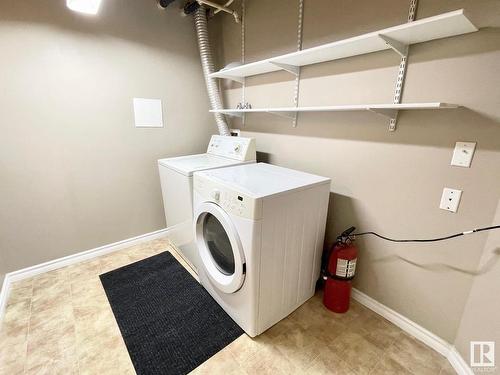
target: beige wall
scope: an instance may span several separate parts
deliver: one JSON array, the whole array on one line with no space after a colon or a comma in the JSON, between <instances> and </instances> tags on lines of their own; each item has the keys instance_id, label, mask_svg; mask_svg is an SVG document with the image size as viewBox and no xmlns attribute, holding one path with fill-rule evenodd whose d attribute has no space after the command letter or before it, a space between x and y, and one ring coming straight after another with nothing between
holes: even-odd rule
<instances>
[{"instance_id":1,"label":"beige wall","mask_svg":"<svg viewBox=\"0 0 500 375\"><path fill-rule=\"evenodd\" d=\"M208 103L191 19L181 17L175 6L165 12L158 11L154 1L105 0L97 17L85 16L67 10L64 0L28 1L0 1L0 182L0 271L10 271L163 228L165 224L156 160L162 157L201 152L205 149L210 134L217 132L213 119L208 113ZM132 103L132 97L159 98L163 99L165 128L160 129L134 129Z\"/></svg>"},{"instance_id":2,"label":"beige wall","mask_svg":"<svg viewBox=\"0 0 500 375\"><path fill-rule=\"evenodd\" d=\"M500 31L500 4L496 1L446 1L420 0L418 19L464 7L477 27L494 26L473 34L411 46L409 66L403 100L407 102L440 101L461 104L464 108L453 110L402 112L396 133L388 133L386 119L371 113L334 113L300 114L297 128L292 128L290 120L269 115L254 114L247 116L243 134L256 137L258 149L264 159L273 163L332 177L331 202L327 227L327 243L331 244L338 232L354 224L361 230L372 230L397 238L434 237L492 224L500 192ZM473 280L470 271L476 271L488 234L483 233L450 241L424 245L388 243L371 237L359 241L360 256L356 287L453 344ZM300 88L300 105L383 103L391 101L399 58L391 50L303 68ZM398 0L366 1L315 0L304 2L304 48L406 22L408 2ZM297 30L297 1L246 0L246 62L295 50ZM292 105L294 83L290 73L280 72L247 79L246 98L254 107ZM218 48L220 66L240 59L240 26L222 15L218 20L219 43ZM450 162L455 141L477 141L477 150L471 169L451 167ZM464 190L459 212L454 214L440 210L438 206L443 186ZM226 105L233 108L241 99L240 84L223 81Z\"/></svg>"},{"instance_id":3,"label":"beige wall","mask_svg":"<svg viewBox=\"0 0 500 375\"><path fill-rule=\"evenodd\" d=\"M497 366L495 374L500 374L500 368L499 364L500 356L500 252L500 231L490 232L487 239L478 270L477 275L474 279L471 290L457 334L455 345L468 364L470 360L470 341L496 341L495 351L496 362ZM496 209L495 223L500 223L500 200Z\"/></svg>"}]
</instances>

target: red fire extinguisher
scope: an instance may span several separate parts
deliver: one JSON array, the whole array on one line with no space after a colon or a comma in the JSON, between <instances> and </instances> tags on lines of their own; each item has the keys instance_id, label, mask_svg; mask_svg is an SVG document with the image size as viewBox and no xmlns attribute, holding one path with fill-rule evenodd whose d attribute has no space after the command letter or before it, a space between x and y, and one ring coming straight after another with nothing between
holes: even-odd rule
<instances>
[{"instance_id":1,"label":"red fire extinguisher","mask_svg":"<svg viewBox=\"0 0 500 375\"><path fill-rule=\"evenodd\" d=\"M358 252L353 239L350 235L356 228L352 227L342 233L337 239L326 258L326 263L323 270L323 278L325 282L323 302L328 309L338 313L344 313L349 309L349 305L352 286L352 280L355 275L357 256Z\"/></svg>"}]
</instances>

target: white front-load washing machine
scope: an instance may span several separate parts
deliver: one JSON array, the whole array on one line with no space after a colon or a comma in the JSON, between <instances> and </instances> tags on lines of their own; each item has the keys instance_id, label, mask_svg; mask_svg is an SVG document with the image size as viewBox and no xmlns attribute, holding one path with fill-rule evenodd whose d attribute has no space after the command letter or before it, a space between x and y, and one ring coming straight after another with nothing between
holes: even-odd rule
<instances>
[{"instance_id":1,"label":"white front-load washing machine","mask_svg":"<svg viewBox=\"0 0 500 375\"><path fill-rule=\"evenodd\" d=\"M198 251L198 275L203 286L234 320L252 337L258 335L291 313L314 294L316 281L319 277L331 179L263 163L257 163L194 173L194 216L195 238Z\"/></svg>"},{"instance_id":2,"label":"white front-load washing machine","mask_svg":"<svg viewBox=\"0 0 500 375\"><path fill-rule=\"evenodd\" d=\"M170 234L171 239L180 250L183 257L192 267L196 268L194 260L197 251L194 241L192 228L193 202L193 173L197 171L219 168L249 163L255 163L256 156L255 139L251 138L212 135L206 153L162 159L158 160L158 165L167 227L171 229Z\"/></svg>"}]
</instances>

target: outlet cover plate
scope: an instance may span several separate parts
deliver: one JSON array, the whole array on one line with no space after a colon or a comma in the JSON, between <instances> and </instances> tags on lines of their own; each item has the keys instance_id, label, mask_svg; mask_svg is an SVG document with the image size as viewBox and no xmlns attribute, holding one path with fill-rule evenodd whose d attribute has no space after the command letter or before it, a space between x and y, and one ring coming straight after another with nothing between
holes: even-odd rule
<instances>
[{"instance_id":1,"label":"outlet cover plate","mask_svg":"<svg viewBox=\"0 0 500 375\"><path fill-rule=\"evenodd\" d=\"M440 204L440 209L446 210L452 212L457 212L461 197L462 193L462 191L460 190L448 188L444 188L443 191Z\"/></svg>"},{"instance_id":2,"label":"outlet cover plate","mask_svg":"<svg viewBox=\"0 0 500 375\"><path fill-rule=\"evenodd\" d=\"M451 165L456 166L467 168L471 168L470 167L475 150L476 142L456 142L455 148L453 154Z\"/></svg>"}]
</instances>

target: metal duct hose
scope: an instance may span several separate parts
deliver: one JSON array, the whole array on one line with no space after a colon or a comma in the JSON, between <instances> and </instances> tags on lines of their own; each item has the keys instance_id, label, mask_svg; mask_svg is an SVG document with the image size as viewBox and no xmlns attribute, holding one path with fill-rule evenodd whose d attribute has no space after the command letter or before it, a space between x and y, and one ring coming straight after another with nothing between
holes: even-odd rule
<instances>
[{"instance_id":1,"label":"metal duct hose","mask_svg":"<svg viewBox=\"0 0 500 375\"><path fill-rule=\"evenodd\" d=\"M198 43L202 67L206 83L209 98L212 109L222 109L222 103L218 86L216 79L210 78L209 75L214 72L214 65L209 41L207 20L206 13L206 8L200 5L194 13L194 19ZM230 136L230 132L224 115L220 113L215 113L215 118L220 135Z\"/></svg>"}]
</instances>

